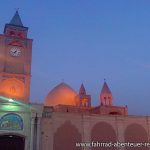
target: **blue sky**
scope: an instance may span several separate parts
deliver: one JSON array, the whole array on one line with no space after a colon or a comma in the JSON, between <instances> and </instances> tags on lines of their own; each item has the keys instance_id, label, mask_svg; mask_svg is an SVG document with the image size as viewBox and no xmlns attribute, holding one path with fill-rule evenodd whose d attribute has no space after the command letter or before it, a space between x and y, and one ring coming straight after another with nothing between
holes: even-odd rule
<instances>
[{"instance_id":1,"label":"blue sky","mask_svg":"<svg viewBox=\"0 0 150 150\"><path fill-rule=\"evenodd\" d=\"M150 0L94 0L58 0L54 1L48 0L29 0L31 1L19 0L2 0L0 7L1 12L0 19L0 32L3 33L4 24L10 21L15 12L15 8L19 8L19 12L24 26L29 26L29 37L34 39L33 46L32 72L31 95L32 101L38 101L43 102L45 97L51 89L63 80L70 85L77 91L83 81L88 93L91 94L93 105L99 105L99 94L105 78L113 94L115 105L128 105L130 115L131 114L135 114L150 115L150 43Z\"/></svg>"}]
</instances>

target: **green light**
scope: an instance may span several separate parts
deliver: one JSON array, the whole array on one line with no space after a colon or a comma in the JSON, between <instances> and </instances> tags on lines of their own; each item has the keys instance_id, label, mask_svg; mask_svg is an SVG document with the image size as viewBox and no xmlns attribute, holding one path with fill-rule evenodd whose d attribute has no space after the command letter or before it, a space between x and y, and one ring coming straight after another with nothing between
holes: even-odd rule
<instances>
[{"instance_id":1,"label":"green light","mask_svg":"<svg viewBox=\"0 0 150 150\"><path fill-rule=\"evenodd\" d=\"M23 109L21 107L9 104L10 105L2 105L0 108L5 111L21 111Z\"/></svg>"},{"instance_id":2,"label":"green light","mask_svg":"<svg viewBox=\"0 0 150 150\"><path fill-rule=\"evenodd\" d=\"M11 98L3 97L5 96L0 96L0 100L1 98L2 100L7 102L7 105L3 105L3 107L1 104L0 108L2 108L4 110L25 110L23 109L33 111L37 110L28 104L26 104L24 103ZM23 106L21 109L18 107Z\"/></svg>"},{"instance_id":3,"label":"green light","mask_svg":"<svg viewBox=\"0 0 150 150\"><path fill-rule=\"evenodd\" d=\"M22 102L20 102L14 99L5 97L4 96L0 96L0 100L1 99L7 102L12 102L14 104L23 105L21 106L26 106L27 108L28 105Z\"/></svg>"}]
</instances>

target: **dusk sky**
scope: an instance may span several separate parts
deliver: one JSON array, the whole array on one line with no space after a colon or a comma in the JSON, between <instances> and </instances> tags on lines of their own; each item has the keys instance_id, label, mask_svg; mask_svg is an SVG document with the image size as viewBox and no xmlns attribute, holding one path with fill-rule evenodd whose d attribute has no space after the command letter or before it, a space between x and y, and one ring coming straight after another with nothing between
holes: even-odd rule
<instances>
[{"instance_id":1,"label":"dusk sky","mask_svg":"<svg viewBox=\"0 0 150 150\"><path fill-rule=\"evenodd\" d=\"M0 7L0 31L2 34L5 23L9 23L15 12L15 8L19 8L19 12L24 26L30 27L28 37L33 39L32 69L31 100L34 102L44 102L45 97L52 88L63 81L68 84L77 91L79 90L81 83L84 83L87 93L92 95L92 105L99 105L99 95L105 78L113 94L114 101L114 105L128 106L129 114L144 115L150 115L150 0L54 0L56 1L48 0L12 0L2 0Z\"/></svg>"}]
</instances>

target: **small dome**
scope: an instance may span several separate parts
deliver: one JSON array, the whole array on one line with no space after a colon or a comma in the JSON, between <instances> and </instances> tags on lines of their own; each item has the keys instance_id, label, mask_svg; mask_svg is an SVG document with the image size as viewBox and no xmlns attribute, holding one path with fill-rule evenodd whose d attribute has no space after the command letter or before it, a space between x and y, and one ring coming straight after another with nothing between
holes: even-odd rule
<instances>
[{"instance_id":1,"label":"small dome","mask_svg":"<svg viewBox=\"0 0 150 150\"><path fill-rule=\"evenodd\" d=\"M60 104L67 105L71 105L75 106L76 105L75 100L75 98L77 94L70 86L63 82L64 83L62 83L58 85L50 91L45 100L45 101L44 105L47 106L55 106Z\"/></svg>"}]
</instances>

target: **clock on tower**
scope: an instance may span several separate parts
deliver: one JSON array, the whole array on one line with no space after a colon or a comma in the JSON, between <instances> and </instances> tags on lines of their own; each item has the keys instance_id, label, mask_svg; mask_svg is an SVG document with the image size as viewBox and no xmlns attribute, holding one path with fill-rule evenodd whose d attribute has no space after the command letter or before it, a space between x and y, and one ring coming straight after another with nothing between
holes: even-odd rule
<instances>
[{"instance_id":1,"label":"clock on tower","mask_svg":"<svg viewBox=\"0 0 150 150\"><path fill-rule=\"evenodd\" d=\"M23 26L21 19L17 10L10 23L6 24L4 29L4 33L0 35L0 95L10 98L11 98L27 103L29 102L30 90L31 67L32 46L32 39L27 38L28 28Z\"/></svg>"}]
</instances>

